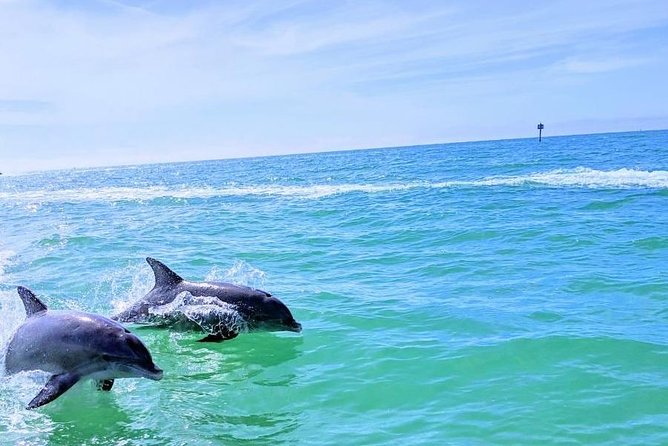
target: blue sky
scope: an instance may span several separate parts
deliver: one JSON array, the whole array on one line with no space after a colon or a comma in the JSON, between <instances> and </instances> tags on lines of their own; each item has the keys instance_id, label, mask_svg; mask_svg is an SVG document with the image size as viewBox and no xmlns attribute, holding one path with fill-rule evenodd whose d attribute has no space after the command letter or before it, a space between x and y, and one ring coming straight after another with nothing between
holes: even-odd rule
<instances>
[{"instance_id":1,"label":"blue sky","mask_svg":"<svg viewBox=\"0 0 668 446\"><path fill-rule=\"evenodd\" d=\"M234 157L533 136L537 121L544 121L546 135L668 128L668 5L663 1L417 1L307 1L295 0L183 2L179 1L42 1L0 0L0 172Z\"/></svg>"}]
</instances>

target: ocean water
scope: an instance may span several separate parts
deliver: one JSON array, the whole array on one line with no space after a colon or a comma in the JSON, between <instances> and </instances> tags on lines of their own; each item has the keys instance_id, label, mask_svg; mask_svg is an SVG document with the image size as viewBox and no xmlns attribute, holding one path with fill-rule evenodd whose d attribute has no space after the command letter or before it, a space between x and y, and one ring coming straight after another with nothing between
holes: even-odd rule
<instances>
[{"instance_id":1,"label":"ocean water","mask_svg":"<svg viewBox=\"0 0 668 446\"><path fill-rule=\"evenodd\" d=\"M25 317L14 286L27 285L52 308L80 309L109 315L141 297L152 287L152 273L144 258L157 257L187 279L228 281L260 287L283 299L304 327L303 333L249 333L222 344L197 344L200 334L130 326L145 342L166 374L160 383L138 378L118 380L111 393L96 392L90 382L80 383L55 402L32 412L23 409L47 379L39 371L0 377L0 444L48 445L218 445L329 445L668 444L668 131L659 131L483 142L262 158L50 172L0 177L0 350Z\"/></svg>"}]
</instances>

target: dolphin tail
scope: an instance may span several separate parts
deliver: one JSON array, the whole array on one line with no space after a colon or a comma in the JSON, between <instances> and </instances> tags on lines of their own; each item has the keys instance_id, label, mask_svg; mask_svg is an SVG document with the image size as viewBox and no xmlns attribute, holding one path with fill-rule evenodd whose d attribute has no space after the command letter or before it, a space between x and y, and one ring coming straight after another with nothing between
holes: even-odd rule
<instances>
[{"instance_id":1,"label":"dolphin tail","mask_svg":"<svg viewBox=\"0 0 668 446\"><path fill-rule=\"evenodd\" d=\"M32 291L25 287L19 286L17 289L19 295L24 305L26 311L26 315L29 317L33 315L42 311L46 311L47 309L46 305L38 299Z\"/></svg>"},{"instance_id":2,"label":"dolphin tail","mask_svg":"<svg viewBox=\"0 0 668 446\"><path fill-rule=\"evenodd\" d=\"M78 382L81 377L75 373L62 373L64 374L53 375L49 380L44 387L30 403L28 404L27 409L34 409L50 402L56 399Z\"/></svg>"},{"instance_id":3,"label":"dolphin tail","mask_svg":"<svg viewBox=\"0 0 668 446\"><path fill-rule=\"evenodd\" d=\"M161 287L172 286L177 284L183 281L183 278L170 269L161 262L157 260L147 256L146 260L151 267L154 273L155 277L155 288Z\"/></svg>"}]
</instances>

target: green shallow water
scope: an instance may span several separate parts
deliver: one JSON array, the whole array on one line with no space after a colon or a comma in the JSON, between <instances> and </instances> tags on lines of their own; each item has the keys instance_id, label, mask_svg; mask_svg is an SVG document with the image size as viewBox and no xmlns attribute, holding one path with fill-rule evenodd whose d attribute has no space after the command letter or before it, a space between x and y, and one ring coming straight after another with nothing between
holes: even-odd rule
<instances>
[{"instance_id":1,"label":"green shallow water","mask_svg":"<svg viewBox=\"0 0 668 446\"><path fill-rule=\"evenodd\" d=\"M254 159L53 172L0 178L0 312L0 343L4 346L25 317L14 286L28 285L53 308L81 309L108 315L144 295L152 287L152 274L143 257L156 256L187 279L232 281L266 289L284 301L304 327L303 333L251 333L221 344L197 344L198 334L130 326L146 343L166 377L160 382L137 379L118 380L110 394L97 393L89 381L79 384L56 401L34 412L23 409L47 379L39 372L0 377L0 444L197 444L559 444L668 444L668 183L668 131L555 138L489 142Z\"/></svg>"}]
</instances>

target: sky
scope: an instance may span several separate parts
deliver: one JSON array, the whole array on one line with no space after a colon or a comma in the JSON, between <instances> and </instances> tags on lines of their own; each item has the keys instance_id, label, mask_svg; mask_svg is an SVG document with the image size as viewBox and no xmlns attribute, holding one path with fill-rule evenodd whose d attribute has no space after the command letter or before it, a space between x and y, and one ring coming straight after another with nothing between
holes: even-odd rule
<instances>
[{"instance_id":1,"label":"sky","mask_svg":"<svg viewBox=\"0 0 668 446\"><path fill-rule=\"evenodd\" d=\"M195 1L112 0L72 1L0 0L0 172L195 160L511 138L535 136L538 121L545 123L544 135L575 134L668 128L668 7L665 1L622 0L480 1L370 0L366 1L256 0Z\"/></svg>"}]
</instances>

